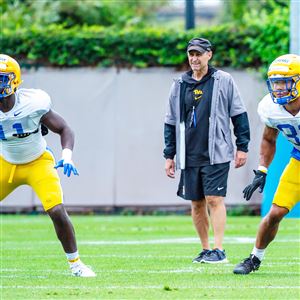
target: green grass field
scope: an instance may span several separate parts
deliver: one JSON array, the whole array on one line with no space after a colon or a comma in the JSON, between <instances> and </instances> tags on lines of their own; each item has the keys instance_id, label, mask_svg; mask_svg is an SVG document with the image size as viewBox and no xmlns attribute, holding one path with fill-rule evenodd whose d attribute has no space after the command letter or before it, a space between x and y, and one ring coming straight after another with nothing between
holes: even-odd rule
<instances>
[{"instance_id":1,"label":"green grass field","mask_svg":"<svg viewBox=\"0 0 300 300\"><path fill-rule=\"evenodd\" d=\"M234 265L250 254L260 217L229 217L224 244L230 263L221 265L192 264L191 261L201 249L189 216L72 216L76 231L81 258L87 265L91 265L98 276L94 278L76 278L71 276L60 244L57 240L50 219L46 216L25 216L1 215L1 291L0 298L9 300L14 299L300 299L300 219L284 219L275 241L269 247L264 261L259 271L246 276L239 276L232 273Z\"/></svg>"}]
</instances>

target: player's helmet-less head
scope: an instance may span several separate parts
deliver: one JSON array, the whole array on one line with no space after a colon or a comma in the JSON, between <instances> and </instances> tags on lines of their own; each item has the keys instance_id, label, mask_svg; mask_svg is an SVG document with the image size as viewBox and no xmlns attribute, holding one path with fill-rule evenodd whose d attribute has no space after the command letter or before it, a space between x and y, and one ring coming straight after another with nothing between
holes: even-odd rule
<instances>
[{"instance_id":1,"label":"player's helmet-less head","mask_svg":"<svg viewBox=\"0 0 300 300\"><path fill-rule=\"evenodd\" d=\"M3 54L0 54L0 101L5 97L6 97L14 93L18 87L22 82L21 77L21 72L20 67L17 61L11 57L7 55Z\"/></svg>"},{"instance_id":2,"label":"player's helmet-less head","mask_svg":"<svg viewBox=\"0 0 300 300\"><path fill-rule=\"evenodd\" d=\"M292 101L300 97L300 56L293 54L286 54L288 55L283 55L274 60L271 64L268 71L268 78L267 83L269 91L273 101L278 104L283 105L287 104Z\"/></svg>"}]
</instances>

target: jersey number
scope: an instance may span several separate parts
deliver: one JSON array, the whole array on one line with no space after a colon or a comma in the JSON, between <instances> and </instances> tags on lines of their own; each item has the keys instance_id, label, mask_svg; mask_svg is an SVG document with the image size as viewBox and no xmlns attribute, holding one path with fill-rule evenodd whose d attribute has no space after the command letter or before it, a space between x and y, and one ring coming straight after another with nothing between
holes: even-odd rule
<instances>
[{"instance_id":1,"label":"jersey number","mask_svg":"<svg viewBox=\"0 0 300 300\"><path fill-rule=\"evenodd\" d=\"M23 134L24 132L22 126L22 124L20 123L16 123L12 125L12 128L15 129L17 134ZM4 132L3 127L4 126L0 125L0 140L6 140L6 139Z\"/></svg>"},{"instance_id":2,"label":"jersey number","mask_svg":"<svg viewBox=\"0 0 300 300\"><path fill-rule=\"evenodd\" d=\"M299 129L300 131L300 125L298 125L298 127L299 128L295 128L295 127L289 124L280 124L276 127L281 131L282 131L285 136L294 144L300 146L300 134ZM297 129L298 129L298 133L297 130Z\"/></svg>"}]
</instances>

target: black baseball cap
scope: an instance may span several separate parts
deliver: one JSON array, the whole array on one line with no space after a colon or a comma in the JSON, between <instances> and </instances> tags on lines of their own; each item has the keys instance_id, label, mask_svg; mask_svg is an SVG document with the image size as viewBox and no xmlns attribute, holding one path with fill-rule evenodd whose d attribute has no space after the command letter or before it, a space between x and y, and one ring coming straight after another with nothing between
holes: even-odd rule
<instances>
[{"instance_id":1,"label":"black baseball cap","mask_svg":"<svg viewBox=\"0 0 300 300\"><path fill-rule=\"evenodd\" d=\"M212 46L209 40L202 38L193 38L193 39L189 41L187 48L187 52L194 50L199 52L202 53L206 52L207 51L212 51Z\"/></svg>"}]
</instances>

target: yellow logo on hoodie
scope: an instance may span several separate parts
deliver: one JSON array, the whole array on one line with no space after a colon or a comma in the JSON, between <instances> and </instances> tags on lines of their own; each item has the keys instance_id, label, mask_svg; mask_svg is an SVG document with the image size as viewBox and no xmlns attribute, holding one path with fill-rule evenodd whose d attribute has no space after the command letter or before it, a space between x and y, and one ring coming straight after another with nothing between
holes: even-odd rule
<instances>
[{"instance_id":1,"label":"yellow logo on hoodie","mask_svg":"<svg viewBox=\"0 0 300 300\"><path fill-rule=\"evenodd\" d=\"M196 89L193 91L194 95L194 100L196 100L196 101L200 99L202 97L203 93L203 91L198 89Z\"/></svg>"}]
</instances>

